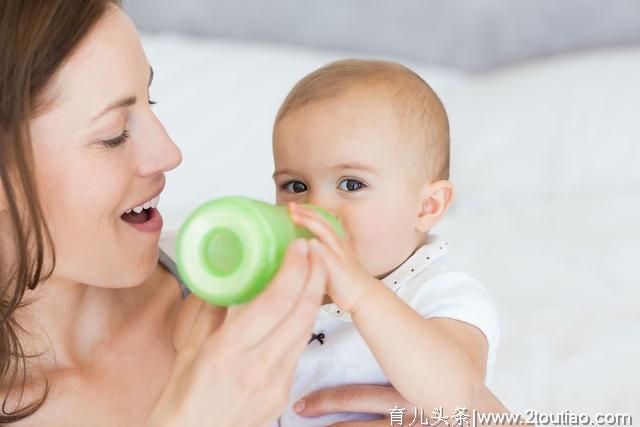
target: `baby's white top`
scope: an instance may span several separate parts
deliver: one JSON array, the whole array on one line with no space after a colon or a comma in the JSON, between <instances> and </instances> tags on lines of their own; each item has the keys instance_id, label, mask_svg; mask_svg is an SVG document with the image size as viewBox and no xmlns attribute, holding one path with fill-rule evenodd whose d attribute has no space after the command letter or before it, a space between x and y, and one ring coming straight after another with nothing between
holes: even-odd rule
<instances>
[{"instance_id":1,"label":"baby's white top","mask_svg":"<svg viewBox=\"0 0 640 427\"><path fill-rule=\"evenodd\" d=\"M398 268L382 280L388 286L402 299L425 318L442 317L460 320L478 327L484 334L488 343L488 355L485 382L489 386L493 376L493 369L499 337L497 312L494 301L479 281L464 273L448 271L442 264L441 258L449 249L449 243L436 236L430 235L426 244L422 246ZM348 313L341 312L335 304L325 304L321 309L316 319L311 339L297 366L287 408L276 425L290 427L324 426L341 421L369 419L365 414L334 414L313 418L300 417L290 408L298 399L315 390L346 384L389 384L374 357L354 326ZM389 345L394 346L393 337L389 337ZM429 363L427 354L424 363Z\"/></svg>"}]
</instances>

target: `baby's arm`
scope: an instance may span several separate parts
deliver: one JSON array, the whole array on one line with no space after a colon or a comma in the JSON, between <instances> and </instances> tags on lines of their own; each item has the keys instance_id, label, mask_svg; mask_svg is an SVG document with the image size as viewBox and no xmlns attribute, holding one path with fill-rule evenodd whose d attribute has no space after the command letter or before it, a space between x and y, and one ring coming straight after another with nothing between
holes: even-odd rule
<instances>
[{"instance_id":1,"label":"baby's arm","mask_svg":"<svg viewBox=\"0 0 640 427\"><path fill-rule=\"evenodd\" d=\"M407 400L427 409L443 406L445 411L453 413L457 406L489 411L485 406L486 392L484 382L487 353L487 342L482 332L476 327L464 322L446 318L434 318L426 319L410 307L380 281L373 279L364 297L352 307L350 316L390 381Z\"/></svg>"},{"instance_id":2,"label":"baby's arm","mask_svg":"<svg viewBox=\"0 0 640 427\"><path fill-rule=\"evenodd\" d=\"M485 412L502 412L506 410L484 385L485 370L488 348L486 339L480 329L464 322L446 318L434 318L426 319L406 304L383 283L369 275L360 264L348 243L338 238L328 223L314 211L290 204L291 215L294 221L312 231L318 240L312 240L311 248L320 254L327 265L329 273L328 293L341 309L349 312L356 326L392 384L407 400L423 408L433 408L442 406L445 411L454 411L458 406Z\"/></svg>"}]
</instances>

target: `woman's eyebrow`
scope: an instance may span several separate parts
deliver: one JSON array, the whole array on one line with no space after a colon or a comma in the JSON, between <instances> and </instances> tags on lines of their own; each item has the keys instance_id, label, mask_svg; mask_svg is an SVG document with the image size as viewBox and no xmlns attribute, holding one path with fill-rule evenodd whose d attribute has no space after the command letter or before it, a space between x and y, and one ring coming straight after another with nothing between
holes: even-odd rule
<instances>
[{"instance_id":1,"label":"woman's eyebrow","mask_svg":"<svg viewBox=\"0 0 640 427\"><path fill-rule=\"evenodd\" d=\"M96 121L101 117L110 111L114 109L127 107L133 105L137 102L137 98L135 96L132 96L116 101L110 104L98 114L89 121L92 123ZM148 86L150 86L153 80L154 75L153 68L149 65L149 75Z\"/></svg>"},{"instance_id":2,"label":"woman's eyebrow","mask_svg":"<svg viewBox=\"0 0 640 427\"><path fill-rule=\"evenodd\" d=\"M89 121L92 123L98 120L98 119L114 109L123 108L133 105L137 102L137 98L135 96L132 96L116 101L110 104L98 114Z\"/></svg>"}]
</instances>

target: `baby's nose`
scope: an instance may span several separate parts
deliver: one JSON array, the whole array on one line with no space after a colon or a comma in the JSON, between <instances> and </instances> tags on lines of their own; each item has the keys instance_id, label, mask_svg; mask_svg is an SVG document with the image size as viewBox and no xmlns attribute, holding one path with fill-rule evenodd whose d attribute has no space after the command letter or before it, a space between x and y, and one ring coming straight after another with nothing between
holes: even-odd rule
<instances>
[{"instance_id":1,"label":"baby's nose","mask_svg":"<svg viewBox=\"0 0 640 427\"><path fill-rule=\"evenodd\" d=\"M321 195L314 192L309 191L304 199L304 203L316 205L325 208L326 204Z\"/></svg>"},{"instance_id":2,"label":"baby's nose","mask_svg":"<svg viewBox=\"0 0 640 427\"><path fill-rule=\"evenodd\" d=\"M306 203L318 206L330 212L335 216L337 216L337 212L338 208L331 200L325 197L321 197L312 195L308 195L304 203Z\"/></svg>"}]
</instances>

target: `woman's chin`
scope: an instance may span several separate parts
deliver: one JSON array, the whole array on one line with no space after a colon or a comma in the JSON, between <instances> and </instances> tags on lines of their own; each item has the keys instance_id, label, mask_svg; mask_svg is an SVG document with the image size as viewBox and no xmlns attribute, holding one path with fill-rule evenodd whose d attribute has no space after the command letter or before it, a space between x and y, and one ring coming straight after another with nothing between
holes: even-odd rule
<instances>
[{"instance_id":1,"label":"woman's chin","mask_svg":"<svg viewBox=\"0 0 640 427\"><path fill-rule=\"evenodd\" d=\"M137 251L122 259L113 267L113 271L118 273L118 277L113 279L109 287L118 288L131 288L139 286L145 283L151 278L158 267L159 248L157 244L142 253Z\"/></svg>"}]
</instances>

